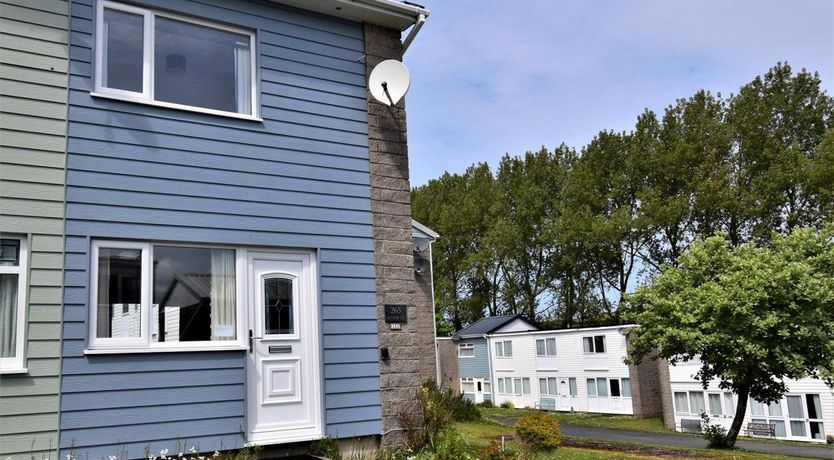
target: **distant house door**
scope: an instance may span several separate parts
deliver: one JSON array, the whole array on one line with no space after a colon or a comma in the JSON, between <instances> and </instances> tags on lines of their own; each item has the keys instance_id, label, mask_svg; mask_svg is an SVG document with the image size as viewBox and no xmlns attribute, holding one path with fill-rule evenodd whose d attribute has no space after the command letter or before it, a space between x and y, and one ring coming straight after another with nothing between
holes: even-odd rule
<instances>
[{"instance_id":1,"label":"distant house door","mask_svg":"<svg viewBox=\"0 0 834 460\"><path fill-rule=\"evenodd\" d=\"M276 444L317 439L323 437L319 345L318 306L314 257L309 253L249 253L248 258L249 288L247 293L250 346L247 355L247 442L254 444Z\"/></svg>"},{"instance_id":2,"label":"distant house door","mask_svg":"<svg viewBox=\"0 0 834 460\"><path fill-rule=\"evenodd\" d=\"M569 390L567 378L559 378L559 387L557 401L557 410L562 411L571 411L571 397L569 393Z\"/></svg>"}]
</instances>

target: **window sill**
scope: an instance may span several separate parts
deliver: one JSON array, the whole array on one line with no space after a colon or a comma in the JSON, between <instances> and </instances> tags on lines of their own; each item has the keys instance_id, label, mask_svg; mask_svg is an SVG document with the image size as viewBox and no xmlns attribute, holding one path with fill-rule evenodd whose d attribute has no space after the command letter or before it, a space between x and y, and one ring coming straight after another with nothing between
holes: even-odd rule
<instances>
[{"instance_id":1,"label":"window sill","mask_svg":"<svg viewBox=\"0 0 834 460\"><path fill-rule=\"evenodd\" d=\"M135 98L116 95L93 91L90 95L97 98L101 98L152 106L205 114L223 117L239 119L257 122L263 122L263 118L257 116L223 111L167 102L148 100L143 98L135 97Z\"/></svg>"},{"instance_id":2,"label":"window sill","mask_svg":"<svg viewBox=\"0 0 834 460\"><path fill-rule=\"evenodd\" d=\"M0 369L0 375L6 375L23 374L27 374L28 372L28 368L12 368L8 369Z\"/></svg>"},{"instance_id":3,"label":"window sill","mask_svg":"<svg viewBox=\"0 0 834 460\"><path fill-rule=\"evenodd\" d=\"M196 352L231 351L245 351L249 348L241 345L235 345L231 346L204 347L194 346L190 347L142 348L99 348L85 349L83 353L87 355L129 354L154 353Z\"/></svg>"}]
</instances>

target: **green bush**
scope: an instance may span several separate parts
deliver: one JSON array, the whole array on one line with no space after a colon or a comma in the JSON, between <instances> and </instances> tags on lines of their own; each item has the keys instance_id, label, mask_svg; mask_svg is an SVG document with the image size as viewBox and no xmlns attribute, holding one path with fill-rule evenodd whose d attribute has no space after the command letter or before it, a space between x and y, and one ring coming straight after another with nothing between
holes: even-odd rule
<instances>
[{"instance_id":1,"label":"green bush","mask_svg":"<svg viewBox=\"0 0 834 460\"><path fill-rule=\"evenodd\" d=\"M413 451L419 451L439 438L441 433L450 428L454 421L472 421L481 419L480 411L471 401L464 399L463 394L456 394L448 388L439 388L433 380L427 380L421 387L417 400L414 405L400 408L397 414L400 424L406 431L406 445Z\"/></svg>"},{"instance_id":2,"label":"green bush","mask_svg":"<svg viewBox=\"0 0 834 460\"><path fill-rule=\"evenodd\" d=\"M702 424L702 436L709 442L708 446L711 448L728 448L728 443L727 430L719 424L710 424L711 420L707 414L703 413L701 414Z\"/></svg>"},{"instance_id":3,"label":"green bush","mask_svg":"<svg viewBox=\"0 0 834 460\"><path fill-rule=\"evenodd\" d=\"M554 449L561 445L561 436L559 422L550 416L540 412L530 412L522 416L519 420L516 426L516 432L519 437L531 450L547 450Z\"/></svg>"},{"instance_id":4,"label":"green bush","mask_svg":"<svg viewBox=\"0 0 834 460\"><path fill-rule=\"evenodd\" d=\"M507 409L515 409L515 407L513 403L508 401L504 402L503 402L500 407Z\"/></svg>"},{"instance_id":5,"label":"green bush","mask_svg":"<svg viewBox=\"0 0 834 460\"><path fill-rule=\"evenodd\" d=\"M488 408L493 408L494 406L493 402L490 400L485 400L479 404L478 405L479 407Z\"/></svg>"}]
</instances>

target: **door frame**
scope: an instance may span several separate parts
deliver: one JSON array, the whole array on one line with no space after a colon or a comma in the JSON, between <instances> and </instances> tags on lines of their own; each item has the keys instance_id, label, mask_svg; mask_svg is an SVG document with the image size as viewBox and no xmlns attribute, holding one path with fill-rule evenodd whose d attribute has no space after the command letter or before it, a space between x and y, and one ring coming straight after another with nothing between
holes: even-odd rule
<instances>
[{"instance_id":1,"label":"door frame","mask_svg":"<svg viewBox=\"0 0 834 460\"><path fill-rule=\"evenodd\" d=\"M245 446L262 445L276 445L315 440L325 438L326 432L324 382L322 306L321 302L320 253L315 249L307 250L276 248L251 248L241 250L244 269L244 278L243 285L245 289L243 310L245 319L243 326L244 340L247 346L244 365L245 415ZM283 261L287 255L308 256L309 274L306 281L310 283L306 290L310 297L312 324L315 329L310 347L306 347L306 352L315 360L311 370L316 376L313 383L314 388L308 393L313 400L315 423L320 428L315 434L252 441L250 404L251 398L259 396L250 392L250 372L254 361L248 347L248 331L257 327L255 321L257 297L254 293L255 284L260 282L260 278L255 279L253 259Z\"/></svg>"}]
</instances>

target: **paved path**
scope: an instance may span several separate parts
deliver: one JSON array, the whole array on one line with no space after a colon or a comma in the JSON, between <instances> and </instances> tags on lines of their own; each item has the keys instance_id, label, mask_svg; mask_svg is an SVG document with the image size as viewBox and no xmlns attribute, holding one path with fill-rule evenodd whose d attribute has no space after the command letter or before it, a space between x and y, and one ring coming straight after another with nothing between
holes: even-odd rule
<instances>
[{"instance_id":1,"label":"paved path","mask_svg":"<svg viewBox=\"0 0 834 460\"><path fill-rule=\"evenodd\" d=\"M708 443L700 437L686 434L664 433L659 433L603 428L582 426L565 423L561 423L561 433L565 436L620 442L633 442L659 446L683 448L706 448ZM744 440L738 440L735 446L750 451L771 454L834 460L834 449L809 445L760 442ZM514 425L518 419L509 417L494 417L498 422L510 425Z\"/></svg>"}]
</instances>

